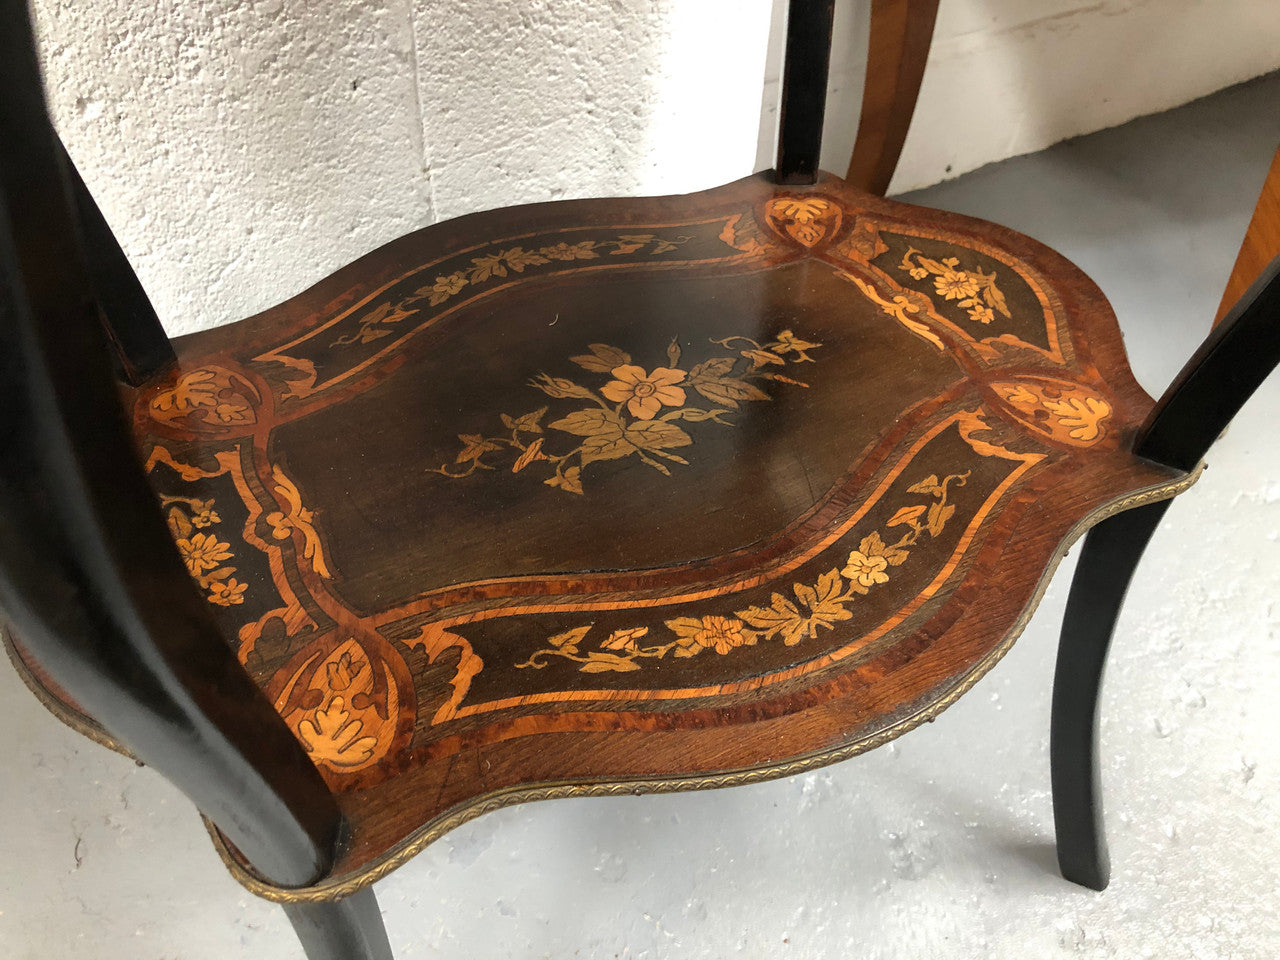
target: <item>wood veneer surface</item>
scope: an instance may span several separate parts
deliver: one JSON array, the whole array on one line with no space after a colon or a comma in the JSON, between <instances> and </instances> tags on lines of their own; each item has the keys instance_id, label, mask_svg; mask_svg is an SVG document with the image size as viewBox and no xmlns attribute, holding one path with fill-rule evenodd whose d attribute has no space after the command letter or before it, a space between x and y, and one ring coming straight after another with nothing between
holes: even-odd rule
<instances>
[{"instance_id":1,"label":"wood veneer surface","mask_svg":"<svg viewBox=\"0 0 1280 960\"><path fill-rule=\"evenodd\" d=\"M1114 317L1098 289L1066 260L1034 241L992 224L870 197L829 176L811 188L779 187L756 177L688 197L552 203L480 214L418 232L378 250L290 301L247 321L180 339L178 369L130 397L139 447L180 549L242 659L338 793L354 833L336 875L355 876L469 806L521 785L651 781L752 770L874 741L948 699L1001 655L1067 538L1123 500L1172 494L1184 477L1127 452L1152 402L1131 377Z\"/></svg>"}]
</instances>

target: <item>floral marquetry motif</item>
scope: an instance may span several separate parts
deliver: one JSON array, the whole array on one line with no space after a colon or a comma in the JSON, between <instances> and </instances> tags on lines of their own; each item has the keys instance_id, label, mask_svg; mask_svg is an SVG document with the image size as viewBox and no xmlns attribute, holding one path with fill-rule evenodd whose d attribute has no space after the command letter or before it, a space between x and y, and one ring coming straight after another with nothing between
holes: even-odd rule
<instances>
[{"instance_id":1,"label":"floral marquetry motif","mask_svg":"<svg viewBox=\"0 0 1280 960\"><path fill-rule=\"evenodd\" d=\"M995 273L985 273L978 269L961 269L959 257L947 257L939 261L924 256L912 246L904 256L899 267L917 281L932 277L936 295L944 299L957 301L957 306L966 310L970 320L989 325L997 313L1007 318L1011 316L1003 295L997 286Z\"/></svg>"},{"instance_id":2,"label":"floral marquetry motif","mask_svg":"<svg viewBox=\"0 0 1280 960\"><path fill-rule=\"evenodd\" d=\"M573 494L583 494L583 470L592 463L634 457L667 477L672 472L664 462L688 467L688 459L670 451L694 445L694 439L679 423L713 422L727 428L734 425L733 416L744 403L772 399L762 388L778 383L807 388L808 384L775 371L791 363L814 362L809 353L823 345L799 338L788 328L763 344L748 337L736 336L708 341L731 352L681 367L683 352L677 339L666 346L665 365L647 368L634 364L630 353L602 342L590 344L588 352L569 359L587 372L609 377L609 381L595 389L566 378L541 373L527 384L555 400L586 401L580 409L549 414L546 405L517 417L501 414L506 435L459 434L463 447L451 465L445 464L431 471L455 480L498 468L494 460L512 458L510 473L519 473L536 462L553 471L542 483ZM582 438L567 447L560 434ZM689 403L691 393L702 402Z\"/></svg>"},{"instance_id":3,"label":"floral marquetry motif","mask_svg":"<svg viewBox=\"0 0 1280 960\"><path fill-rule=\"evenodd\" d=\"M820 574L814 584L794 583L789 592L772 592L767 606L752 605L730 616L711 614L695 617L685 616L665 621L666 637L652 637L648 626L618 629L599 641L596 650L583 643L593 629L589 624L550 637L548 646L535 652L520 668L544 668L548 657L560 657L580 664L579 670L586 673L627 672L640 669L639 660L693 657L708 650L724 656L740 647L755 645L759 641L780 640L785 646L794 646L854 617L850 605L890 578L890 568L903 565L911 555L911 550L926 533L932 538L940 536L957 508L947 500L948 486L964 486L969 472L939 478L935 473L907 488L908 493L931 498L899 508L886 523L887 542L877 530L867 534L847 556L843 569L834 567Z\"/></svg>"},{"instance_id":4,"label":"floral marquetry motif","mask_svg":"<svg viewBox=\"0 0 1280 960\"><path fill-rule=\"evenodd\" d=\"M607 257L644 254L656 256L673 251L691 238L683 235L662 237L649 233L634 233L603 239L576 239L573 243L562 241L528 249L520 245L490 250L471 258L469 264L445 275L436 276L434 282L425 285L396 301L385 301L372 308L359 319L356 329L335 339L332 347L370 343L395 333L398 325L416 315L421 305L437 307L458 296L468 289L494 283L524 273L527 268L554 267L569 261L592 261Z\"/></svg>"},{"instance_id":5,"label":"floral marquetry motif","mask_svg":"<svg viewBox=\"0 0 1280 960\"><path fill-rule=\"evenodd\" d=\"M1070 345L1059 333L1059 310L1043 280L1028 264L1012 261L999 250L982 241L859 215L831 252L841 261L854 267L847 276L867 293L902 323L908 314L920 334L951 340L956 347L992 367L1023 361L1037 363L1047 360L1060 368L1069 358Z\"/></svg>"},{"instance_id":6,"label":"floral marquetry motif","mask_svg":"<svg viewBox=\"0 0 1280 960\"><path fill-rule=\"evenodd\" d=\"M217 528L222 522L213 501L182 497L161 497L161 506L167 509L167 521L176 546L190 574L211 603L221 606L241 605L248 585L235 579L236 568L228 564L235 559L231 544L219 539Z\"/></svg>"}]
</instances>

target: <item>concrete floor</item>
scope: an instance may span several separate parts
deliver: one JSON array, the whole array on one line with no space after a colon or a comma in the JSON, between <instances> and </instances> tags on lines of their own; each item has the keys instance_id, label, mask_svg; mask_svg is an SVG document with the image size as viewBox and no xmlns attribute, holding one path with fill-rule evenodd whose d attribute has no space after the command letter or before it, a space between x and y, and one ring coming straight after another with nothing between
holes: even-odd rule
<instances>
[{"instance_id":1,"label":"concrete floor","mask_svg":"<svg viewBox=\"0 0 1280 960\"><path fill-rule=\"evenodd\" d=\"M794 779L714 793L565 801L499 811L462 827L377 887L398 958L912 958L1273 958L1280 955L1280 742L1274 736L1280 716L1280 447L1273 441L1280 379L1271 379L1211 454L1208 474L1170 512L1136 580L1113 653L1104 700L1105 794L1115 870L1112 887L1100 895L1068 884L1055 874L1047 750L1049 695L1057 629L1074 558L1063 567L1022 640L1002 664L944 717L865 757ZM47 716L6 666L0 668L1 768L0 955L11 959L188 960L242 956L298 959L301 953L280 910L243 892L222 870L190 805L158 777L73 735ZM1173 111L975 172L908 198L1009 224L1058 248L1098 280L1120 315L1138 379L1159 393L1207 329L1280 131L1280 74Z\"/></svg>"}]
</instances>

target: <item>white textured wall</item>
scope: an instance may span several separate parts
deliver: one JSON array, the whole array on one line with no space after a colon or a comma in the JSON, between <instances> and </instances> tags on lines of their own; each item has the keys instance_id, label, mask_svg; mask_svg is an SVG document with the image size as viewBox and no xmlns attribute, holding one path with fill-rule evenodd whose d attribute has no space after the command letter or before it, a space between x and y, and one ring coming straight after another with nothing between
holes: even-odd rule
<instances>
[{"instance_id":1,"label":"white textured wall","mask_svg":"<svg viewBox=\"0 0 1280 960\"><path fill-rule=\"evenodd\" d=\"M780 4L767 0L357 0L35 0L53 112L64 139L169 327L175 333L230 321L276 303L379 244L438 219L516 202L595 195L681 192L732 180L768 163L776 89ZM1179 103L1280 66L1280 2L1272 0L944 0L920 106L893 189L918 187L989 162ZM847 160L860 96L865 0L840 0L826 166L838 172Z\"/></svg>"}]
</instances>

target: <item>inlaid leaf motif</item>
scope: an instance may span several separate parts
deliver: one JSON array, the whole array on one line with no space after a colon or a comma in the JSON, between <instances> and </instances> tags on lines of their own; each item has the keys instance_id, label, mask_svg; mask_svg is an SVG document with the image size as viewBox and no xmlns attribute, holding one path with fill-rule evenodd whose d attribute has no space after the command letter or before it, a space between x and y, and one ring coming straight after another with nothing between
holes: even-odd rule
<instances>
[{"instance_id":1,"label":"inlaid leaf motif","mask_svg":"<svg viewBox=\"0 0 1280 960\"><path fill-rule=\"evenodd\" d=\"M635 448L625 436L626 429L620 416L607 409L588 409L575 412L549 424L550 428L585 437L581 449L581 465L585 466L590 462L617 459L633 452Z\"/></svg>"},{"instance_id":2,"label":"inlaid leaf motif","mask_svg":"<svg viewBox=\"0 0 1280 960\"><path fill-rule=\"evenodd\" d=\"M369 327L364 333L363 338L364 342L384 336L395 332L388 327L402 321L410 315L410 311L400 309L390 303L386 303L369 315L365 320Z\"/></svg>"},{"instance_id":3,"label":"inlaid leaf motif","mask_svg":"<svg viewBox=\"0 0 1280 960\"><path fill-rule=\"evenodd\" d=\"M841 577L834 569L819 576L817 584L812 587L797 582L793 588L798 599L808 608L807 627L809 637L816 637L818 627L830 629L837 622L851 618L852 614L845 605L851 597L844 591L844 583Z\"/></svg>"},{"instance_id":4,"label":"inlaid leaf motif","mask_svg":"<svg viewBox=\"0 0 1280 960\"><path fill-rule=\"evenodd\" d=\"M470 272L469 279L470 283L475 284L481 283L495 276L502 277L507 276L507 270L501 254L493 254L471 259L473 266Z\"/></svg>"},{"instance_id":5,"label":"inlaid leaf motif","mask_svg":"<svg viewBox=\"0 0 1280 960\"><path fill-rule=\"evenodd\" d=\"M692 439L686 432L671 422L659 421L639 421L628 426L625 433L626 439L636 446L646 450L653 451L687 446L692 444Z\"/></svg>"},{"instance_id":6,"label":"inlaid leaf motif","mask_svg":"<svg viewBox=\"0 0 1280 960\"><path fill-rule=\"evenodd\" d=\"M932 495L943 493L943 489L936 474L931 474L925 479L915 484L908 488L908 492Z\"/></svg>"},{"instance_id":7,"label":"inlaid leaf motif","mask_svg":"<svg viewBox=\"0 0 1280 960\"><path fill-rule=\"evenodd\" d=\"M979 277L982 285L983 295L988 305L1005 317L1011 316L1004 296L995 283L995 273L985 274L975 269L974 274Z\"/></svg>"},{"instance_id":8,"label":"inlaid leaf motif","mask_svg":"<svg viewBox=\"0 0 1280 960\"><path fill-rule=\"evenodd\" d=\"M806 637L815 638L820 627L830 629L837 622L848 619L853 615L845 606L854 593L844 589L844 583L838 571L830 570L820 576L815 587L796 582L792 588L803 609L778 593L772 594L770 608L753 606L736 613L747 623L762 630L767 638L780 634L785 645L793 646Z\"/></svg>"},{"instance_id":9,"label":"inlaid leaf motif","mask_svg":"<svg viewBox=\"0 0 1280 960\"><path fill-rule=\"evenodd\" d=\"M176 507L172 507L168 514L168 521L172 534L178 538L188 538L194 533L194 527L183 511Z\"/></svg>"},{"instance_id":10,"label":"inlaid leaf motif","mask_svg":"<svg viewBox=\"0 0 1280 960\"><path fill-rule=\"evenodd\" d=\"M514 463L512 467L512 472L517 473L536 460L543 460L548 459L541 449L545 440L540 437L532 442L521 454Z\"/></svg>"},{"instance_id":11,"label":"inlaid leaf motif","mask_svg":"<svg viewBox=\"0 0 1280 960\"><path fill-rule=\"evenodd\" d=\"M249 383L231 370L216 366L208 366L190 370L180 374L171 388L157 392L149 405L149 414L162 424L182 419L187 426L200 429L204 424L218 429L252 423L256 420L257 393Z\"/></svg>"},{"instance_id":12,"label":"inlaid leaf motif","mask_svg":"<svg viewBox=\"0 0 1280 960\"><path fill-rule=\"evenodd\" d=\"M518 246L502 252L499 256L511 269L518 273L523 272L526 266L545 264L549 262L548 258L532 251L527 251Z\"/></svg>"},{"instance_id":13,"label":"inlaid leaf motif","mask_svg":"<svg viewBox=\"0 0 1280 960\"><path fill-rule=\"evenodd\" d=\"M557 649L565 653L576 653L580 642L591 629L591 624L566 631L549 638L548 643Z\"/></svg>"},{"instance_id":14,"label":"inlaid leaf motif","mask_svg":"<svg viewBox=\"0 0 1280 960\"><path fill-rule=\"evenodd\" d=\"M649 627L636 627L634 628L626 628L613 631L606 640L602 642L600 646L602 650L615 651L633 651L637 649L639 640L649 633Z\"/></svg>"},{"instance_id":15,"label":"inlaid leaf motif","mask_svg":"<svg viewBox=\"0 0 1280 960\"><path fill-rule=\"evenodd\" d=\"M599 255L596 251L597 241L587 240L572 244L564 242L542 247L539 252L550 260L569 261L580 259L598 259ZM676 244L670 244L670 249L674 249Z\"/></svg>"},{"instance_id":16,"label":"inlaid leaf motif","mask_svg":"<svg viewBox=\"0 0 1280 960\"><path fill-rule=\"evenodd\" d=\"M840 218L839 208L827 200L815 197L790 197L773 200L768 206L768 216L771 222L781 225L790 236L806 246L811 246L823 238L830 226L833 230L838 226Z\"/></svg>"},{"instance_id":17,"label":"inlaid leaf motif","mask_svg":"<svg viewBox=\"0 0 1280 960\"><path fill-rule=\"evenodd\" d=\"M593 372L609 373L617 367L630 364L632 359L626 352L609 345L596 343L589 345L590 354L570 358L573 362Z\"/></svg>"},{"instance_id":18,"label":"inlaid leaf motif","mask_svg":"<svg viewBox=\"0 0 1280 960\"><path fill-rule=\"evenodd\" d=\"M741 402L769 399L767 395L757 387L745 380L734 378L704 378L693 384L695 390L714 403L737 409Z\"/></svg>"},{"instance_id":19,"label":"inlaid leaf motif","mask_svg":"<svg viewBox=\"0 0 1280 960\"><path fill-rule=\"evenodd\" d=\"M502 423L509 429L515 432L542 433L541 420L549 408L544 406L532 412L517 418L513 418L506 414L501 415Z\"/></svg>"},{"instance_id":20,"label":"inlaid leaf motif","mask_svg":"<svg viewBox=\"0 0 1280 960\"><path fill-rule=\"evenodd\" d=\"M743 610L736 611L736 615L748 624L758 629L767 640L780 634L785 645L793 646L801 640L806 630L806 619L795 603L776 592L771 595L771 603L770 607L751 606Z\"/></svg>"},{"instance_id":21,"label":"inlaid leaf motif","mask_svg":"<svg viewBox=\"0 0 1280 960\"><path fill-rule=\"evenodd\" d=\"M757 349L745 350L740 352L742 356L752 361L753 368L759 368L770 364L785 365L786 361L784 358L770 351Z\"/></svg>"},{"instance_id":22,"label":"inlaid leaf motif","mask_svg":"<svg viewBox=\"0 0 1280 960\"><path fill-rule=\"evenodd\" d=\"M296 728L304 746L313 757L343 766L355 766L370 758L377 743L376 737L359 737L364 725L359 719L352 719L342 697L334 697L328 709L317 710L311 719L303 719Z\"/></svg>"},{"instance_id":23,"label":"inlaid leaf motif","mask_svg":"<svg viewBox=\"0 0 1280 960\"><path fill-rule=\"evenodd\" d=\"M619 459L635 452L637 448L620 434L616 436L604 433L585 438L580 448L580 462L583 467L593 462Z\"/></svg>"},{"instance_id":24,"label":"inlaid leaf motif","mask_svg":"<svg viewBox=\"0 0 1280 960\"><path fill-rule=\"evenodd\" d=\"M593 652L579 668L581 672L588 673L615 672L625 672L636 671L641 668L630 658L621 655L604 652Z\"/></svg>"},{"instance_id":25,"label":"inlaid leaf motif","mask_svg":"<svg viewBox=\"0 0 1280 960\"><path fill-rule=\"evenodd\" d=\"M711 359L695 365L689 372L688 381L691 385L703 379L720 379L730 374L736 365L735 359L731 357L720 357Z\"/></svg>"},{"instance_id":26,"label":"inlaid leaf motif","mask_svg":"<svg viewBox=\"0 0 1280 960\"><path fill-rule=\"evenodd\" d=\"M404 304L394 304L390 302L384 302L362 318L358 329L354 333L334 341L333 346L356 344L366 344L396 332L394 326L413 315L414 311L406 308Z\"/></svg>"},{"instance_id":27,"label":"inlaid leaf motif","mask_svg":"<svg viewBox=\"0 0 1280 960\"><path fill-rule=\"evenodd\" d=\"M166 410L171 407L180 411L189 410L195 407L213 405L219 388L214 381L214 372L207 370L197 370L178 379L172 390L157 397L155 404L158 409Z\"/></svg>"},{"instance_id":28,"label":"inlaid leaf motif","mask_svg":"<svg viewBox=\"0 0 1280 960\"><path fill-rule=\"evenodd\" d=\"M615 248L611 255L622 255L636 252L655 239L653 234L642 234L640 235L621 235L619 241L615 242Z\"/></svg>"},{"instance_id":29,"label":"inlaid leaf motif","mask_svg":"<svg viewBox=\"0 0 1280 960\"><path fill-rule=\"evenodd\" d=\"M340 691L348 689L352 684L367 668L367 663L357 659L349 651L342 654L336 661L332 660L324 664L327 683L330 689Z\"/></svg>"},{"instance_id":30,"label":"inlaid leaf motif","mask_svg":"<svg viewBox=\"0 0 1280 960\"><path fill-rule=\"evenodd\" d=\"M817 219L825 214L829 207L828 201L817 199L788 198L777 201L775 208L781 215L797 220L810 221Z\"/></svg>"},{"instance_id":31,"label":"inlaid leaf motif","mask_svg":"<svg viewBox=\"0 0 1280 960\"><path fill-rule=\"evenodd\" d=\"M584 491L580 479L580 467L574 466L564 470L563 474L559 473L544 481L546 485L559 488L571 493L582 495Z\"/></svg>"},{"instance_id":32,"label":"inlaid leaf motif","mask_svg":"<svg viewBox=\"0 0 1280 960\"><path fill-rule=\"evenodd\" d=\"M924 504L917 504L900 508L886 524L886 526L891 527L910 523L916 520L925 512L926 508Z\"/></svg>"},{"instance_id":33,"label":"inlaid leaf motif","mask_svg":"<svg viewBox=\"0 0 1280 960\"><path fill-rule=\"evenodd\" d=\"M946 523L954 513L956 508L951 504L934 503L929 507L926 526L931 536L936 537L941 533Z\"/></svg>"},{"instance_id":34,"label":"inlaid leaf motif","mask_svg":"<svg viewBox=\"0 0 1280 960\"><path fill-rule=\"evenodd\" d=\"M486 452L501 449L501 444L476 434L461 434L457 436L464 445L457 457L454 463L461 463L478 460Z\"/></svg>"},{"instance_id":35,"label":"inlaid leaf motif","mask_svg":"<svg viewBox=\"0 0 1280 960\"><path fill-rule=\"evenodd\" d=\"M551 429L555 429L581 436L590 436L602 434L622 436L624 432L623 421L619 415L608 409L589 408L584 410L574 411L563 418L552 422L548 425Z\"/></svg>"},{"instance_id":36,"label":"inlaid leaf motif","mask_svg":"<svg viewBox=\"0 0 1280 960\"><path fill-rule=\"evenodd\" d=\"M807 355L807 351L821 347L821 343L807 341L795 336L791 330L787 329L779 333L776 340L766 345L766 349L778 354L795 353L797 362L814 362L812 358Z\"/></svg>"},{"instance_id":37,"label":"inlaid leaf motif","mask_svg":"<svg viewBox=\"0 0 1280 960\"><path fill-rule=\"evenodd\" d=\"M1110 413L1110 405L1100 398L1092 396L1068 396L1059 400L1045 399L1044 404L1056 417L1060 425L1068 430L1070 437L1078 441L1091 442L1098 438L1101 432L1100 424Z\"/></svg>"}]
</instances>

